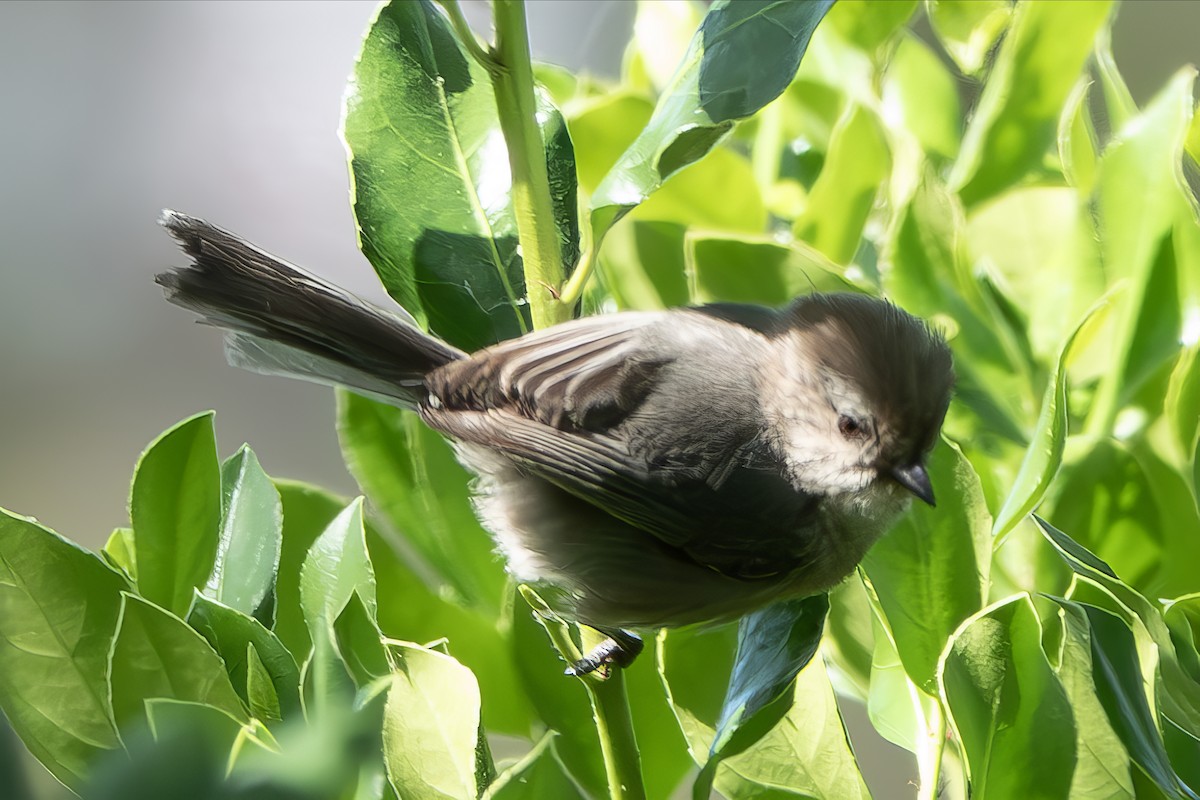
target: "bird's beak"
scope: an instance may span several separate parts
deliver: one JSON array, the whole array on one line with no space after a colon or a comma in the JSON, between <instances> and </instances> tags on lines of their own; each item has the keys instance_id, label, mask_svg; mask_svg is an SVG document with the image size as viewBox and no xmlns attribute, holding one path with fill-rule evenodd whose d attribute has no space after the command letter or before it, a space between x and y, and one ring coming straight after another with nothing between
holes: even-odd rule
<instances>
[{"instance_id":1,"label":"bird's beak","mask_svg":"<svg viewBox=\"0 0 1200 800\"><path fill-rule=\"evenodd\" d=\"M930 506L936 506L933 490L929 476L923 464L918 462L904 467L893 467L890 472L891 476L901 485Z\"/></svg>"}]
</instances>

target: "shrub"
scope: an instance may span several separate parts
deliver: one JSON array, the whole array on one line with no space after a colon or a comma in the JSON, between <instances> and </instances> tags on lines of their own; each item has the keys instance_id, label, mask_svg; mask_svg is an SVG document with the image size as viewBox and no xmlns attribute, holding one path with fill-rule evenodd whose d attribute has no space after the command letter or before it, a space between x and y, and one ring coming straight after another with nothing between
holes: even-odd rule
<instances>
[{"instance_id":1,"label":"shrub","mask_svg":"<svg viewBox=\"0 0 1200 800\"><path fill-rule=\"evenodd\" d=\"M468 350L586 312L727 300L777 305L814 288L879 293L944 327L955 354L959 388L930 467L941 505L915 509L871 551L856 576L825 597L768 607L734 626L660 633L650 654L607 680L563 678L562 666L592 635L553 617L533 593L511 586L467 503L468 478L445 443L408 413L340 392L337 423L344 455L371 505L266 476L248 447L219 462L209 413L180 422L150 445L134 471L128 527L94 555L16 513L0 514L0 706L27 747L67 786L90 797L639 797L667 797L696 766L695 796L848 798L868 795L836 702L863 702L878 733L916 755L922 797L1196 797L1200 784L1200 461L1200 230L1193 188L1200 145L1191 67L1182 70L1142 109L1132 101L1108 48L1114 4L943 0L866 3L641 3L621 82L611 86L528 61L522 4L496 0L497 46L487 50L469 32L456 4L394 1L374 18L348 93L345 126L361 246L389 293L438 335Z\"/></svg>"}]
</instances>

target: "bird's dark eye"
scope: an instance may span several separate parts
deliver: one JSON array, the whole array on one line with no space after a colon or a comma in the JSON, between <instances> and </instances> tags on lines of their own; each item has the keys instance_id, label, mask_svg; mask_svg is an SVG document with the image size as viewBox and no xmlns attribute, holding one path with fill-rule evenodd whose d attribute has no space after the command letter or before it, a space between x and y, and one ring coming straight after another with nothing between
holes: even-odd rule
<instances>
[{"instance_id":1,"label":"bird's dark eye","mask_svg":"<svg viewBox=\"0 0 1200 800\"><path fill-rule=\"evenodd\" d=\"M838 430L847 439L859 438L865 434L865 427L856 419L847 415L840 415L838 421Z\"/></svg>"}]
</instances>

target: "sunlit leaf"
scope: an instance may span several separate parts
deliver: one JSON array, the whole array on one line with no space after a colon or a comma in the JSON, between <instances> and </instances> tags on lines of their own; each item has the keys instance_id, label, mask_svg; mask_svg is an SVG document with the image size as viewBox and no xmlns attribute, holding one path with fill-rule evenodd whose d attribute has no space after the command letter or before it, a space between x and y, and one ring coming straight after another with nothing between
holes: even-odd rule
<instances>
[{"instance_id":1,"label":"sunlit leaf","mask_svg":"<svg viewBox=\"0 0 1200 800\"><path fill-rule=\"evenodd\" d=\"M939 682L966 757L974 798L1065 797L1071 784L1071 770L1063 767L1074 762L1076 725L1068 698L1041 648L1041 626L1029 596L1018 595L975 614L956 633L939 669Z\"/></svg>"},{"instance_id":2,"label":"sunlit leaf","mask_svg":"<svg viewBox=\"0 0 1200 800\"><path fill-rule=\"evenodd\" d=\"M462 601L493 614L498 612L506 580L492 540L476 519L470 497L470 475L458 462L449 443L439 434L428 428L414 413L389 406L346 392L338 392L338 428L343 454L351 473L389 522L452 589Z\"/></svg>"},{"instance_id":3,"label":"sunlit leaf","mask_svg":"<svg viewBox=\"0 0 1200 800\"><path fill-rule=\"evenodd\" d=\"M245 709L230 681L222 660L203 638L178 618L137 596L125 593L120 625L112 651L109 670L113 711L120 726L133 725L145 716L144 701L155 698L180 700L213 706L241 721L248 721Z\"/></svg>"},{"instance_id":4,"label":"sunlit leaf","mask_svg":"<svg viewBox=\"0 0 1200 800\"><path fill-rule=\"evenodd\" d=\"M858 249L863 230L880 188L890 169L891 157L881 124L872 112L862 106L851 106L842 116L832 134L829 150L820 174L810 192L805 210L793 227L796 236L812 245L838 264L850 264Z\"/></svg>"},{"instance_id":5,"label":"sunlit leaf","mask_svg":"<svg viewBox=\"0 0 1200 800\"><path fill-rule=\"evenodd\" d=\"M618 219L651 195L670 175L704 156L731 129L733 120L747 117L779 95L792 79L813 32L832 3L828 0L799 4L761 0L717 1L708 11L670 85L664 88L650 121L595 190L591 203L593 235L598 239Z\"/></svg>"},{"instance_id":6,"label":"sunlit leaf","mask_svg":"<svg viewBox=\"0 0 1200 800\"><path fill-rule=\"evenodd\" d=\"M972 75L980 71L993 44L1009 22L1012 11L1012 3L1008 0L926 0L926 8L932 28L950 56L964 73Z\"/></svg>"},{"instance_id":7,"label":"sunlit leaf","mask_svg":"<svg viewBox=\"0 0 1200 800\"><path fill-rule=\"evenodd\" d=\"M138 565L138 591L145 598L176 614L185 615L192 601L193 590L204 585L210 575L218 548L221 507L220 467L217 458L212 412L194 416L175 425L153 442L142 455L135 470L130 501L130 509L135 545L135 561Z\"/></svg>"},{"instance_id":8,"label":"sunlit leaf","mask_svg":"<svg viewBox=\"0 0 1200 800\"><path fill-rule=\"evenodd\" d=\"M205 594L225 605L249 615L254 614L273 587L279 560L282 537L282 507L278 492L260 465L255 455L247 446L243 447L221 466L222 495L220 541L212 574L205 589Z\"/></svg>"},{"instance_id":9,"label":"sunlit leaf","mask_svg":"<svg viewBox=\"0 0 1200 800\"><path fill-rule=\"evenodd\" d=\"M1038 505L1060 466L1067 434L1067 400L1066 367L1076 336L1098 309L1094 309L1079 324L1063 345L1043 398L1042 406L1034 432L1009 496L997 516L993 529L993 536L1003 537L1022 519Z\"/></svg>"},{"instance_id":10,"label":"sunlit leaf","mask_svg":"<svg viewBox=\"0 0 1200 800\"><path fill-rule=\"evenodd\" d=\"M30 519L0 509L0 707L27 748L64 784L78 790L90 764L101 752L118 747L118 737L108 699L105 673L108 653L117 630L122 590L129 587L120 575L91 554Z\"/></svg>"},{"instance_id":11,"label":"sunlit leaf","mask_svg":"<svg viewBox=\"0 0 1200 800\"><path fill-rule=\"evenodd\" d=\"M977 476L958 448L942 440L935 448L927 466L938 501L937 508L914 504L902 520L869 551L862 567L877 595L901 659L913 682L930 694L935 693L937 662L950 636L961 622L985 605L991 547L991 522Z\"/></svg>"},{"instance_id":12,"label":"sunlit leaf","mask_svg":"<svg viewBox=\"0 0 1200 800\"><path fill-rule=\"evenodd\" d=\"M364 42L347 95L343 136L351 158L355 211L361 246L391 296L439 335L470 351L531 329L515 223L510 204L511 177L504 138L500 130L491 82L485 70L461 48L444 16L427 0L382 5ZM561 117L545 99L543 133L565 264L573 265L579 252L573 151Z\"/></svg>"},{"instance_id":13,"label":"sunlit leaf","mask_svg":"<svg viewBox=\"0 0 1200 800\"><path fill-rule=\"evenodd\" d=\"M389 689L383 729L385 761L390 782L401 797L417 800L444 798L467 800L477 797L484 787L479 781L480 696L478 686L472 673L449 656L414 645L400 645L400 664Z\"/></svg>"},{"instance_id":14,"label":"sunlit leaf","mask_svg":"<svg viewBox=\"0 0 1200 800\"><path fill-rule=\"evenodd\" d=\"M299 670L294 658L275 635L254 618L206 597L198 597L187 620L188 624L203 636L222 659L233 685L243 700L252 705L252 699L248 694L250 662L248 650L252 648L262 672L267 678L282 716L286 717L299 711Z\"/></svg>"},{"instance_id":15,"label":"sunlit leaf","mask_svg":"<svg viewBox=\"0 0 1200 800\"><path fill-rule=\"evenodd\" d=\"M685 240L685 263L693 285L692 296L697 302L730 302L753 303L775 307L784 306L796 297L816 291L857 291L856 287L840 275L841 270L821 254L804 245L783 245L768 239L704 233L689 233Z\"/></svg>"},{"instance_id":16,"label":"sunlit leaf","mask_svg":"<svg viewBox=\"0 0 1200 800\"><path fill-rule=\"evenodd\" d=\"M1045 151L1055 143L1059 114L1092 49L1094 39L1111 12L1112 3L1105 0L1082 0L1068 3L1021 3L1015 7L1013 18L968 128L949 182L968 206L993 196L1041 167Z\"/></svg>"}]
</instances>

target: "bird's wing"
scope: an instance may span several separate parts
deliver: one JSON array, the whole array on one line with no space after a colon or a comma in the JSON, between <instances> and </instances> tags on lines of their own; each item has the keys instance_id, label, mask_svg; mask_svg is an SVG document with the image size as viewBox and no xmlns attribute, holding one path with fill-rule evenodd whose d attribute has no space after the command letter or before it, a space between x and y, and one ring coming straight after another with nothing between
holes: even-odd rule
<instances>
[{"instance_id":1,"label":"bird's wing","mask_svg":"<svg viewBox=\"0 0 1200 800\"><path fill-rule=\"evenodd\" d=\"M501 453L523 469L551 482L719 571L739 577L765 576L798 565L805 544L793 534L815 515L816 498L796 492L769 458L753 424L747 431L728 426L692 438L703 446L674 447L661 441L647 450L647 436L628 423L631 416L663 399L655 396L679 355L663 345L648 328L664 321L660 314L621 315L583 320L500 345L440 369L429 377L430 402L420 410L430 425L460 440L483 445ZM668 324L710 327L724 323L678 314ZM697 430L712 428L717 421L700 411L686 421ZM700 333L679 338L695 342Z\"/></svg>"}]
</instances>

